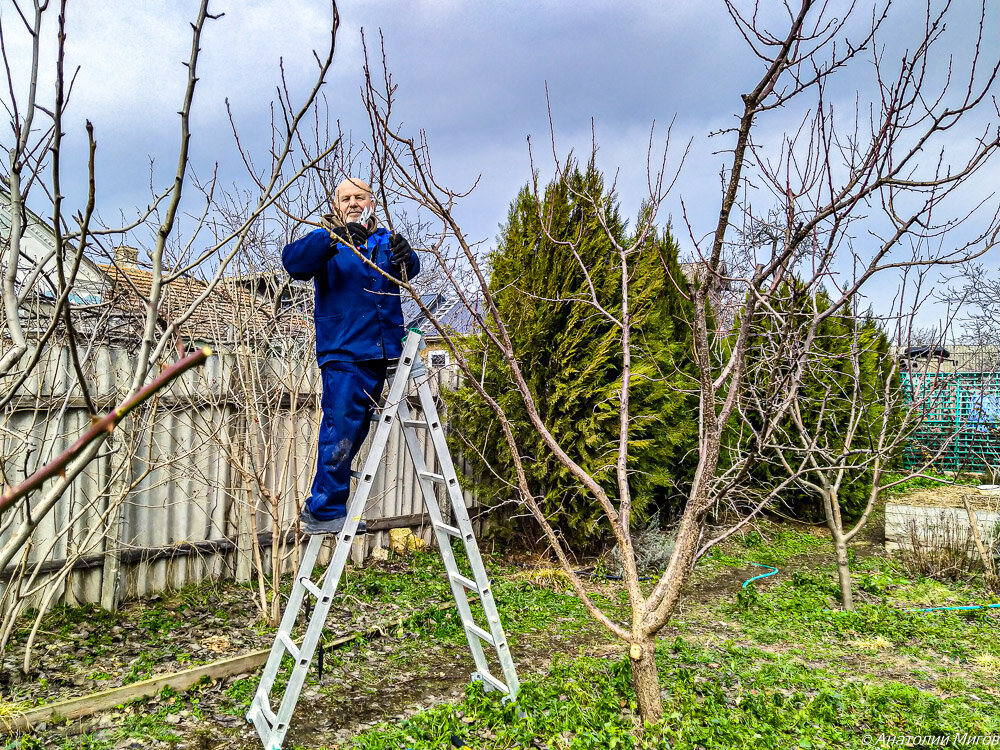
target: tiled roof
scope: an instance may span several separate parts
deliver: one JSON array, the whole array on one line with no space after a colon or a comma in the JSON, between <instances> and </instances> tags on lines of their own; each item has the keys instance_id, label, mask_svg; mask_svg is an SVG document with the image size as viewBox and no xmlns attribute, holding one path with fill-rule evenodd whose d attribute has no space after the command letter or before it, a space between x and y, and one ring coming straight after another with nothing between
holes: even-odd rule
<instances>
[{"instance_id":1,"label":"tiled roof","mask_svg":"<svg viewBox=\"0 0 1000 750\"><path fill-rule=\"evenodd\" d=\"M230 279L222 279L196 307L187 320L179 326L181 336L190 341L201 341L218 344L237 341L260 340L285 335L294 335L301 324L295 315L274 315L271 307L263 303L241 284ZM130 266L100 265L108 278L104 299L111 304L118 336L139 336L142 330L152 289L153 274L149 270ZM188 312L207 288L206 282L187 276L180 276L162 286L158 314L164 328Z\"/></svg>"}]
</instances>

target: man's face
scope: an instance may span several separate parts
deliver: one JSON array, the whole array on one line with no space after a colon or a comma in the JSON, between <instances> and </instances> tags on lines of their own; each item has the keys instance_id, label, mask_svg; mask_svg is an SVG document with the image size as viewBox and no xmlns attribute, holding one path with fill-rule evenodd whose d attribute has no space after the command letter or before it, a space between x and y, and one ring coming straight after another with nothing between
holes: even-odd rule
<instances>
[{"instance_id":1,"label":"man's face","mask_svg":"<svg viewBox=\"0 0 1000 750\"><path fill-rule=\"evenodd\" d=\"M359 180L348 179L341 182L336 191L336 202L345 222L358 222L366 208L375 208L370 189L367 184Z\"/></svg>"}]
</instances>

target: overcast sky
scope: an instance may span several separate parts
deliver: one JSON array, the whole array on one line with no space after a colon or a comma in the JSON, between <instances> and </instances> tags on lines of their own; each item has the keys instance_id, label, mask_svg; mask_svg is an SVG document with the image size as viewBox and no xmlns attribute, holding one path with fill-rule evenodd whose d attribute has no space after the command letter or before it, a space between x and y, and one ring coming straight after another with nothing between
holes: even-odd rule
<instances>
[{"instance_id":1,"label":"overcast sky","mask_svg":"<svg viewBox=\"0 0 1000 750\"><path fill-rule=\"evenodd\" d=\"M761 76L762 64L749 51L720 4L714 0L525 1L483 2L468 0L343 0L335 63L325 89L332 114L359 140L364 138L367 122L361 107L361 27L373 38L381 29L398 91L397 114L408 128L427 130L439 180L461 188L482 176L476 191L459 207L458 218L471 238L491 244L517 190L531 176L526 139L531 136L543 179L551 173L546 84L550 93L558 152L588 153L592 119L600 149L599 164L609 176L615 173L624 214L634 216L645 190L648 136L654 120L661 140L673 119L674 162L691 140L691 154L667 209L684 246L691 246L680 221L680 199L684 200L697 237L711 231L719 209L719 173L726 156L711 153L731 146L731 137L708 138L710 132L734 125L742 94ZM110 223L120 211L129 216L148 201L151 159L154 186L167 186L175 169L179 119L176 115L183 89L195 3L189 0L88 0L69 4L68 65L80 65L67 123L68 199L75 206L83 200L84 118L93 122L98 142L99 210ZM208 176L217 161L223 181L244 181L229 127L224 100L230 99L244 144L267 153L270 109L282 59L295 97L307 91L316 68L311 50L323 50L329 38L330 6L319 0L217 0L211 9L225 15L206 26L193 124L192 165L200 176ZM911 44L921 24L920 4L907 0L893 15L882 40L887 46ZM974 28L963 1L948 33L948 46L959 62L967 58ZM852 106L854 94L870 85L870 66L858 65L831 90L831 99ZM761 122L760 140L771 139L798 123L778 111ZM8 55L21 72L28 58L23 39L8 41ZM997 55L998 4L992 1L987 57ZM996 169L977 180L977 191L988 192L999 181ZM11 32L16 18L5 0L0 6L5 31ZM778 3L764 3L768 13L781 13Z\"/></svg>"}]
</instances>

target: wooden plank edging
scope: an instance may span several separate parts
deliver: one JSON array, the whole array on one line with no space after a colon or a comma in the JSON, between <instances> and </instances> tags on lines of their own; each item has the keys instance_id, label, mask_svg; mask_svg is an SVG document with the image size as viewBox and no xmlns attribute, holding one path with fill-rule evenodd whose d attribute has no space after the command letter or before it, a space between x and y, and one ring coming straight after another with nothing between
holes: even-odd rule
<instances>
[{"instance_id":1,"label":"wooden plank edging","mask_svg":"<svg viewBox=\"0 0 1000 750\"><path fill-rule=\"evenodd\" d=\"M205 677L216 678L228 676L259 667L266 662L270 649L237 656L185 670L155 677L127 685L34 708L17 715L2 728L7 733L28 730L35 725L53 718L74 719L114 707L135 699L156 696L165 686L180 691L188 689Z\"/></svg>"},{"instance_id":2,"label":"wooden plank edging","mask_svg":"<svg viewBox=\"0 0 1000 750\"><path fill-rule=\"evenodd\" d=\"M229 658L107 690L36 707L15 715L11 720L0 719L0 735L10 735L16 732L27 731L37 724L55 718L70 720L106 710L133 700L155 696L166 686L178 691L185 691L206 677L213 679L224 678L257 668L266 663L271 650L269 648ZM400 626L415 616L411 615L399 618L386 626L379 626L324 642L324 648L335 648L361 637L380 637L392 628ZM419 615L435 610L445 610L456 606L453 601L429 608ZM470 602L476 598L470 596Z\"/></svg>"}]
</instances>

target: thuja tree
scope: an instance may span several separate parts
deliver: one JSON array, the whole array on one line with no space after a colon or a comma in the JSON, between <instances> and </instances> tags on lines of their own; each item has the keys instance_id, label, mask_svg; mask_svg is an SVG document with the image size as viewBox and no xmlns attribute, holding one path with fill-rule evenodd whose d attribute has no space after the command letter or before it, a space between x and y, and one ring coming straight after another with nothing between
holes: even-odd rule
<instances>
[{"instance_id":1,"label":"thuja tree","mask_svg":"<svg viewBox=\"0 0 1000 750\"><path fill-rule=\"evenodd\" d=\"M642 524L652 512L677 502L692 471L697 422L690 418L696 406L690 336L690 304L679 291L686 286L677 258L677 247L668 230L659 232L640 216L640 237L629 233L612 192L604 190L602 175L590 164L584 170L571 165L565 179L551 182L540 196L537 189L526 185L514 200L490 262L490 288L542 419L569 454L612 494L616 494L615 468L620 417L617 397L622 385L621 336L606 316L597 315L588 301L594 296L616 314L620 308L621 272L616 245L641 247L629 258L630 306L633 316L632 421L629 427L629 485L635 499L633 521ZM602 508L552 453L532 425L500 351L490 343L492 330L467 341L466 357L473 367L473 377L495 393L512 422L531 491L561 534L574 546L589 547L602 538ZM495 415L469 384L450 397L450 418L456 445L472 462L480 496L502 506L517 482L508 446L496 433ZM523 525L509 518L500 527L513 533L537 534L537 527L526 519Z\"/></svg>"},{"instance_id":2,"label":"thuja tree","mask_svg":"<svg viewBox=\"0 0 1000 750\"><path fill-rule=\"evenodd\" d=\"M858 432L847 452L871 451L884 416L888 417L887 427L897 429L902 418L897 404L891 404L886 416L883 395L887 388L899 392L899 374L893 366L889 340L872 316L855 316L848 301L833 311L828 292L812 290L806 283L784 283L767 310L758 315L751 328L749 363L753 387L746 387L744 419L760 426L767 420L771 402L787 391L792 370L790 363L807 344L810 351L799 381L795 408L781 420L779 434L787 436L800 429L798 422L814 434L822 424L822 438L827 447L842 452L853 428ZM751 471L753 483L761 487L784 486L779 496L783 512L808 522L827 518L822 494L800 477L802 446L782 439L779 446L755 446L762 458ZM873 480L870 466L843 475L837 486L839 508L845 519L857 519L866 507ZM740 456L749 447L740 445L733 453ZM819 319L813 331L808 324L818 315ZM855 415L855 405L867 407Z\"/></svg>"}]
</instances>

